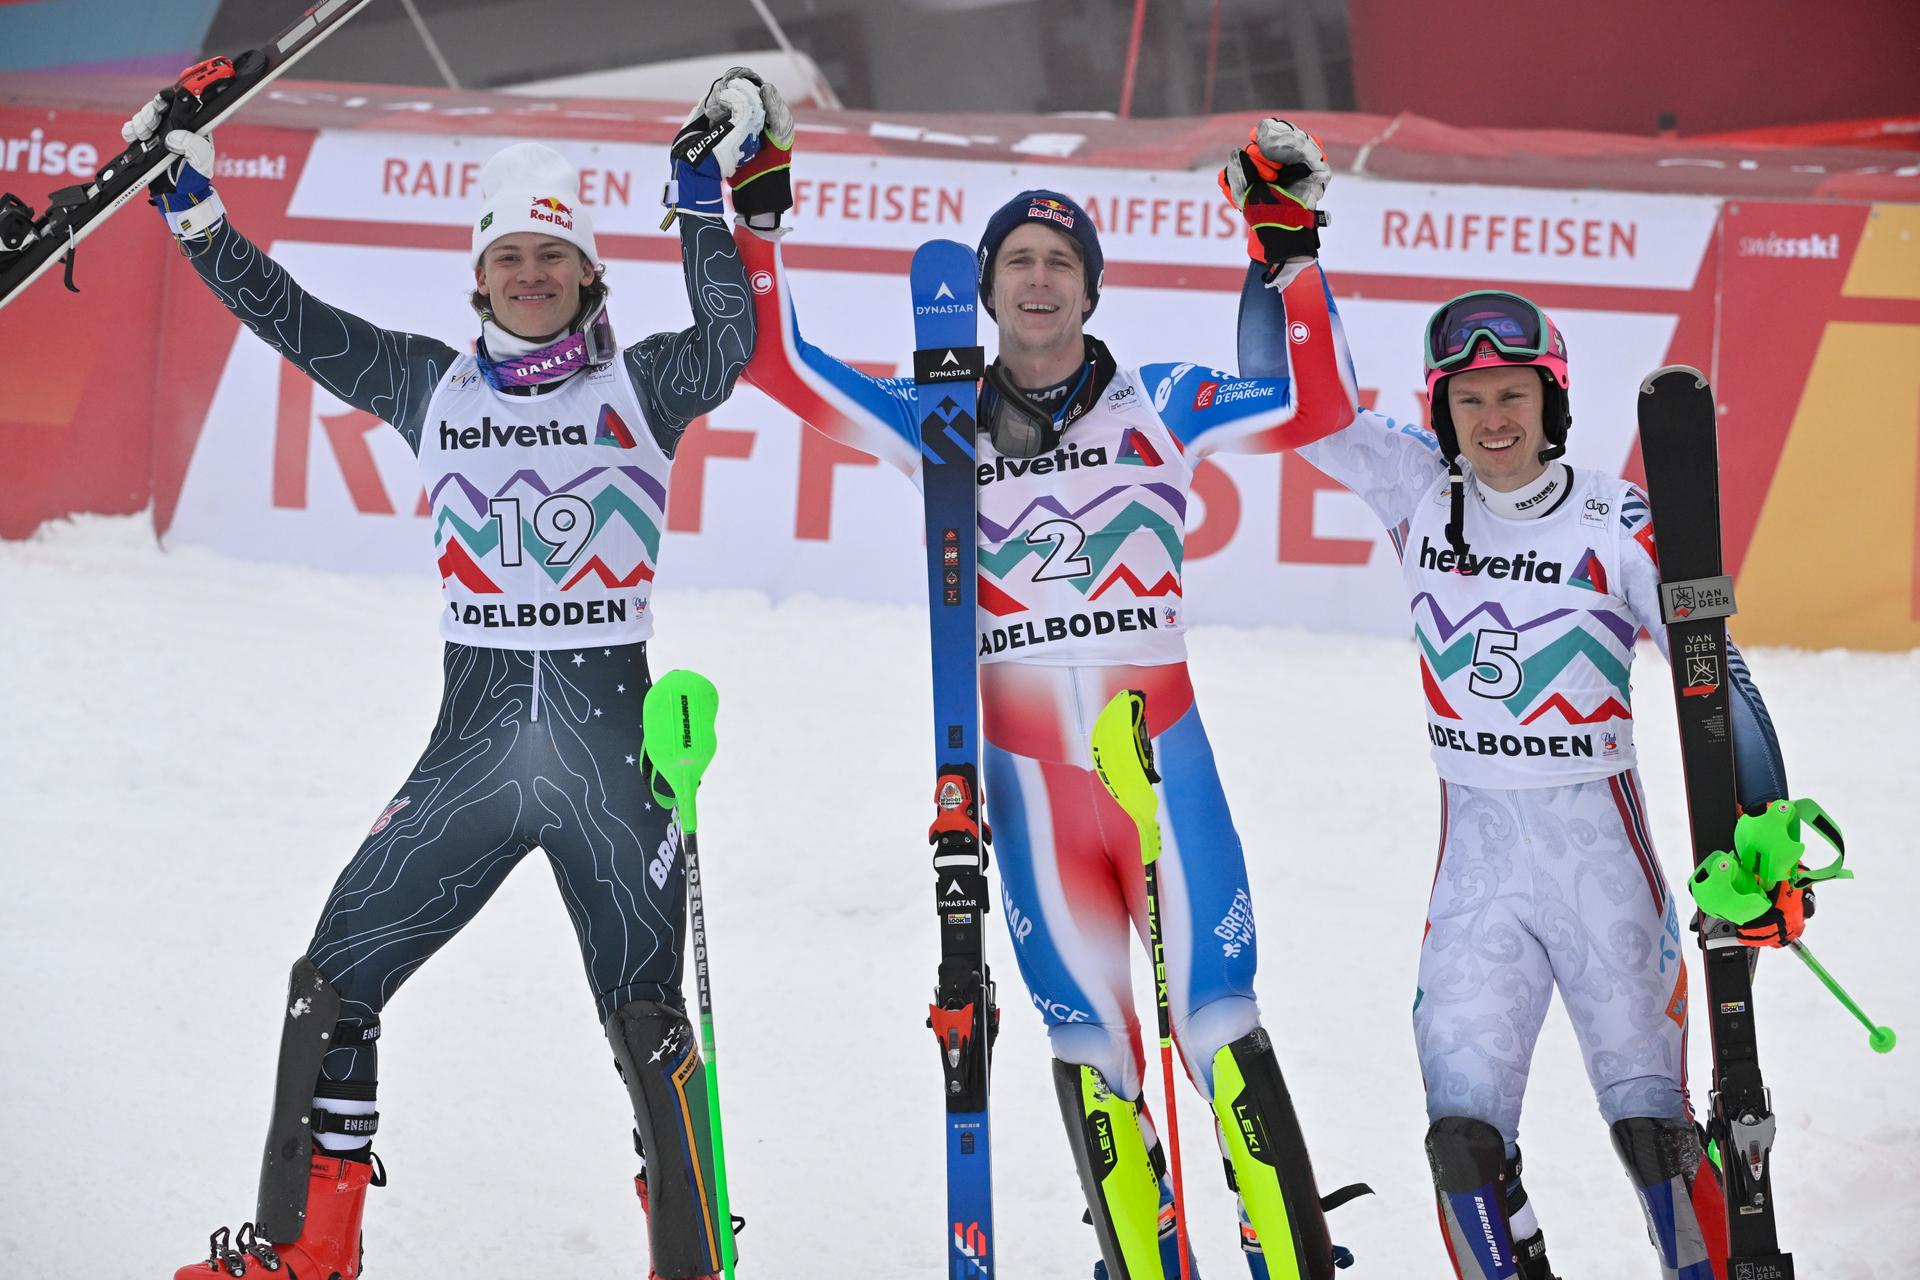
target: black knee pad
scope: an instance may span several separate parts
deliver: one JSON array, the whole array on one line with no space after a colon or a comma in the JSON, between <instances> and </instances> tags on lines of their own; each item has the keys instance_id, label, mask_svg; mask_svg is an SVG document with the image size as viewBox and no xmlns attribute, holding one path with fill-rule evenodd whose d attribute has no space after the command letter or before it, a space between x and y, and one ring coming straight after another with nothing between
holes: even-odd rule
<instances>
[{"instance_id":1,"label":"black knee pad","mask_svg":"<svg viewBox=\"0 0 1920 1280\"><path fill-rule=\"evenodd\" d=\"M1501 1182L1505 1161L1505 1140L1494 1126L1478 1119L1450 1116L1434 1121L1428 1131L1425 1144L1436 1189L1449 1194L1467 1193Z\"/></svg>"},{"instance_id":2,"label":"black knee pad","mask_svg":"<svg viewBox=\"0 0 1920 1280\"><path fill-rule=\"evenodd\" d=\"M351 1038L369 1042L378 1035L378 1025L351 1027L340 1026L341 997L305 955L293 967L285 1010L271 1114L263 1158L255 1218L256 1231L267 1240L283 1243L299 1239L305 1224L308 1184L314 1132L340 1132L371 1139L378 1115L344 1116L314 1108L315 1095L371 1100L373 1083L330 1085L323 1091L319 1078L325 1054Z\"/></svg>"},{"instance_id":3,"label":"black knee pad","mask_svg":"<svg viewBox=\"0 0 1920 1280\"><path fill-rule=\"evenodd\" d=\"M1517 1150L1512 1159L1505 1155L1505 1139L1495 1127L1479 1119L1455 1116L1438 1119L1430 1125L1425 1142L1436 1192L1442 1229L1460 1274L1484 1274L1486 1268L1512 1267L1521 1280L1551 1276L1542 1233L1536 1231L1524 1241L1514 1240L1511 1221L1527 1201L1519 1179L1521 1164Z\"/></svg>"},{"instance_id":4,"label":"black knee pad","mask_svg":"<svg viewBox=\"0 0 1920 1280\"><path fill-rule=\"evenodd\" d=\"M1701 1148L1697 1130L1690 1122L1649 1117L1631 1117L1616 1122L1609 1130L1616 1151L1637 1186L1643 1188L1655 1186L1677 1176L1690 1186L1700 1166Z\"/></svg>"},{"instance_id":5,"label":"black knee pad","mask_svg":"<svg viewBox=\"0 0 1920 1280\"><path fill-rule=\"evenodd\" d=\"M647 1166L651 1265L663 1280L712 1275L721 1270L720 1233L732 1227L717 1220L714 1207L714 1174L704 1069L690 1022L682 1012L649 1000L623 1004L608 1020L606 1029L618 1069L628 1089Z\"/></svg>"}]
</instances>

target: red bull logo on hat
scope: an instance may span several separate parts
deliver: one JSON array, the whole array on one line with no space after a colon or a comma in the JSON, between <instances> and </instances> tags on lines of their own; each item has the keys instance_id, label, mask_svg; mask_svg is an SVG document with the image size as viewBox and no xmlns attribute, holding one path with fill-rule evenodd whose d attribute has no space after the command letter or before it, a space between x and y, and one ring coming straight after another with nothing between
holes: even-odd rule
<instances>
[{"instance_id":1,"label":"red bull logo on hat","mask_svg":"<svg viewBox=\"0 0 1920 1280\"><path fill-rule=\"evenodd\" d=\"M538 221L547 222L569 231L573 230L573 212L567 204L553 197L536 197L531 200L529 216Z\"/></svg>"},{"instance_id":2,"label":"red bull logo on hat","mask_svg":"<svg viewBox=\"0 0 1920 1280\"><path fill-rule=\"evenodd\" d=\"M1042 197L1033 200L1027 211L1027 218L1051 220L1070 230L1075 224L1074 216L1070 208L1062 202L1049 198Z\"/></svg>"}]
</instances>

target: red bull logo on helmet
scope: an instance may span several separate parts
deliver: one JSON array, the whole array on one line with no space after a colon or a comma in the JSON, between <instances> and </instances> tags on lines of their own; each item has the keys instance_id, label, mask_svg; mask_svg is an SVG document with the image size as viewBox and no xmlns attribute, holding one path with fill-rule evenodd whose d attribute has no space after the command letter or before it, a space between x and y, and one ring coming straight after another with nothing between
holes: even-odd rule
<instances>
[{"instance_id":1,"label":"red bull logo on helmet","mask_svg":"<svg viewBox=\"0 0 1920 1280\"><path fill-rule=\"evenodd\" d=\"M536 221L547 222L569 231L573 230L573 212L567 204L553 197L536 197L531 200L529 215Z\"/></svg>"}]
</instances>

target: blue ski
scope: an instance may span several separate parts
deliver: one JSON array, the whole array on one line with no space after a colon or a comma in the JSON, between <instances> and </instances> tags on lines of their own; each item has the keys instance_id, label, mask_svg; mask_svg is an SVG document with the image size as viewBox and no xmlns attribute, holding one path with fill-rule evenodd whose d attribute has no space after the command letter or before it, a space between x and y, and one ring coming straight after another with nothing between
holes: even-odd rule
<instances>
[{"instance_id":1,"label":"blue ski","mask_svg":"<svg viewBox=\"0 0 1920 1280\"><path fill-rule=\"evenodd\" d=\"M981 821L976 646L976 564L977 552L975 451L978 381L984 371L983 351L976 343L977 283L973 250L957 242L936 240L917 249L911 267L916 343L914 370L920 429L934 698L935 817L930 830L942 951L929 1021L939 1045L947 1098L948 1280L984 1280L997 1274L992 1222L991 1153L988 1108L990 1045L999 1020L984 951L984 918L990 907Z\"/></svg>"}]
</instances>

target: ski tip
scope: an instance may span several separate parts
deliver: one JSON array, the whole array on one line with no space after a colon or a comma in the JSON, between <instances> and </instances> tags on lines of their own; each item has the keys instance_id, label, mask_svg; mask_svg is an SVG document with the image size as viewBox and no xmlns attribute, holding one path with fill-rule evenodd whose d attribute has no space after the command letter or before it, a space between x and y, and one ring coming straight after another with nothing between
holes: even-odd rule
<instances>
[{"instance_id":1,"label":"ski tip","mask_svg":"<svg viewBox=\"0 0 1920 1280\"><path fill-rule=\"evenodd\" d=\"M1696 388L1706 388L1709 382L1704 373L1692 366L1681 364L1675 364L1659 368L1644 378L1639 389L1643 395L1652 394L1658 382L1671 376L1684 376L1692 379Z\"/></svg>"},{"instance_id":2,"label":"ski tip","mask_svg":"<svg viewBox=\"0 0 1920 1280\"><path fill-rule=\"evenodd\" d=\"M973 280L977 278L976 255L972 248L953 240L935 239L923 243L914 251L910 271L911 277L928 279L945 278L957 283L962 279Z\"/></svg>"},{"instance_id":3,"label":"ski tip","mask_svg":"<svg viewBox=\"0 0 1920 1280\"><path fill-rule=\"evenodd\" d=\"M975 250L970 246L954 240L939 238L923 242L915 251L916 255L924 253L936 256L945 256L957 252L971 259L975 256Z\"/></svg>"}]
</instances>

